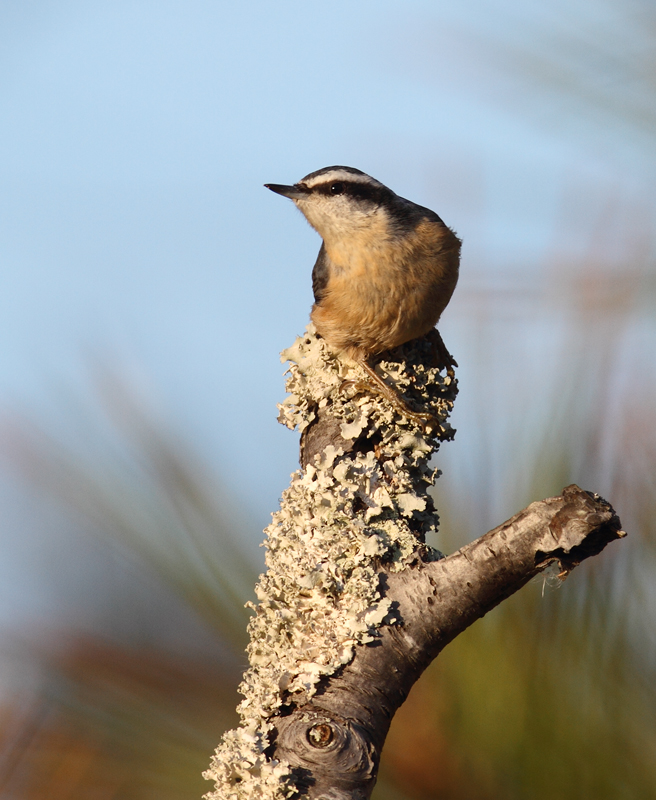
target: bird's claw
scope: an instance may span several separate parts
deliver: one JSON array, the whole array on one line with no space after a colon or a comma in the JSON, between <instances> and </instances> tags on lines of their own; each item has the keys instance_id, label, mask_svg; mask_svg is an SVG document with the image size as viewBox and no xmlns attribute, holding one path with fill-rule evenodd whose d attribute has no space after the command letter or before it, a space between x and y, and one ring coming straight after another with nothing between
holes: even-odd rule
<instances>
[{"instance_id":1,"label":"bird's claw","mask_svg":"<svg viewBox=\"0 0 656 800\"><path fill-rule=\"evenodd\" d=\"M439 423L435 416L429 413L416 412L410 409L402 398L393 390L389 387L386 387L389 393L383 394L380 386L371 384L365 381L361 381L354 379L346 379L340 384L339 391L343 392L354 390L353 396L358 394L371 393L386 397L392 406L397 412L416 424L421 428L422 432L427 434L439 428Z\"/></svg>"},{"instance_id":2,"label":"bird's claw","mask_svg":"<svg viewBox=\"0 0 656 800\"><path fill-rule=\"evenodd\" d=\"M431 414L427 413L409 412L405 412L409 418L421 427L423 433L428 434L435 431L439 428L439 421Z\"/></svg>"},{"instance_id":3,"label":"bird's claw","mask_svg":"<svg viewBox=\"0 0 656 800\"><path fill-rule=\"evenodd\" d=\"M366 382L353 379L344 379L339 387L340 394L354 388L354 395L366 393L372 391L372 386Z\"/></svg>"}]
</instances>

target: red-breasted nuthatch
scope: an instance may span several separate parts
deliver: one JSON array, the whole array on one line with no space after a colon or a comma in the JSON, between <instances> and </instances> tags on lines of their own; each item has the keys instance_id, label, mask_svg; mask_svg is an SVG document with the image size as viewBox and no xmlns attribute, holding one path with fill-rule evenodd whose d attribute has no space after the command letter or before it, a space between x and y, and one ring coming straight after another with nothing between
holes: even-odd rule
<instances>
[{"instance_id":1,"label":"red-breasted nuthatch","mask_svg":"<svg viewBox=\"0 0 656 800\"><path fill-rule=\"evenodd\" d=\"M264 184L267 188L292 200L324 240L311 276L315 300L310 317L319 334L333 351L359 363L384 395L400 410L417 420L425 416L413 412L375 371L368 361L369 357L395 347L432 330L450 299L458 280L460 240L433 211L400 197L377 180L354 168L334 166L312 172L294 185Z\"/></svg>"}]
</instances>

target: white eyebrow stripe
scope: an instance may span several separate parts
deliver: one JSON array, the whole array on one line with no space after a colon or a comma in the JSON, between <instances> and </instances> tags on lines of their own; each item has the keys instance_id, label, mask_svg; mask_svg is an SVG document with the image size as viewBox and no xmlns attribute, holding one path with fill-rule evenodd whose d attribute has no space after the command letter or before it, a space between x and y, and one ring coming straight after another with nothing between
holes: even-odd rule
<instances>
[{"instance_id":1,"label":"white eyebrow stripe","mask_svg":"<svg viewBox=\"0 0 656 800\"><path fill-rule=\"evenodd\" d=\"M383 186L380 182L367 175L361 174L357 174L344 170L333 170L317 175L309 180L300 181L309 188L332 181L347 181L353 183L360 183L378 186Z\"/></svg>"}]
</instances>

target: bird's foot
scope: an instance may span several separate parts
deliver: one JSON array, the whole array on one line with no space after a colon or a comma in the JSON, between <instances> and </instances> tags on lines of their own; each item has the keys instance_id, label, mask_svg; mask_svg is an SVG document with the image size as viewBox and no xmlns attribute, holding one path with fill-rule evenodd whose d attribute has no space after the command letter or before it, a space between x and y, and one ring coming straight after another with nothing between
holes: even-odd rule
<instances>
[{"instance_id":1,"label":"bird's foot","mask_svg":"<svg viewBox=\"0 0 656 800\"><path fill-rule=\"evenodd\" d=\"M395 410L419 426L425 434L435 430L439 427L439 423L433 414L417 412L411 409L397 391L388 385L366 361L358 361L371 379L365 381L350 379L344 380L340 386L340 391L355 390L354 394L372 393L385 397Z\"/></svg>"}]
</instances>

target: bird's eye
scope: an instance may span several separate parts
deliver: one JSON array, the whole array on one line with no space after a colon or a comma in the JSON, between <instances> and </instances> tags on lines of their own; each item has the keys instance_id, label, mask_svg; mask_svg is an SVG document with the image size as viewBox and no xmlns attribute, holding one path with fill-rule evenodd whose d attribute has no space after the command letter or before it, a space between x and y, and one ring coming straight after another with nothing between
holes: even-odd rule
<instances>
[{"instance_id":1,"label":"bird's eye","mask_svg":"<svg viewBox=\"0 0 656 800\"><path fill-rule=\"evenodd\" d=\"M344 189L344 184L340 182L335 182L330 187L330 193L333 195L338 195L343 193Z\"/></svg>"}]
</instances>

